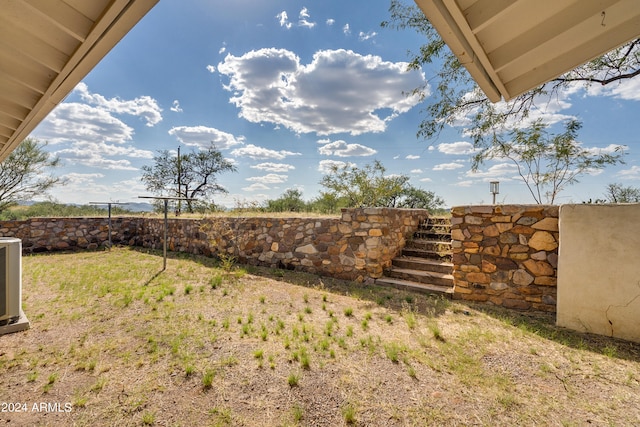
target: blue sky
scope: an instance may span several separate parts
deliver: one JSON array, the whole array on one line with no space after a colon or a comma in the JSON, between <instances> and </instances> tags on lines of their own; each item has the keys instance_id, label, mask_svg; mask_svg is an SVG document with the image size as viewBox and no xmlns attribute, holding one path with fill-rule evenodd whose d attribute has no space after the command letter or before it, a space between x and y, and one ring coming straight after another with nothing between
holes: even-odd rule
<instances>
[{"instance_id":1,"label":"blue sky","mask_svg":"<svg viewBox=\"0 0 640 427\"><path fill-rule=\"evenodd\" d=\"M514 166L499 160L488 162L476 174L470 171L471 144L462 127L446 129L436 140L417 140L416 134L424 106L404 93L429 80L434 70L407 72L408 51L416 51L425 40L413 31L382 29L379 22L389 18L387 0L325 0L320 2L248 0L161 0L73 91L31 134L50 145L46 148L60 157L64 165L55 174L67 176L69 183L50 192L55 200L66 203L87 203L91 201L138 201L138 196L149 195L140 180L142 165L152 165L157 150L197 150L214 142L223 155L234 162L239 172L220 175L218 181L230 193L216 196L215 202L229 207L279 197L287 188L299 188L307 200L319 195L321 177L330 165L349 163L361 166L379 159L391 174L409 174L413 185L437 193L449 206L491 203L488 180L500 180L499 203L534 203L525 186L516 179ZM602 196L609 182L640 187L640 78L617 85L588 89L577 87L545 103L546 108L533 114L553 124L574 116L584 123L578 138L584 147L609 151L617 145L626 146L626 163L586 177L560 194L556 203L577 203Z\"/></svg>"}]
</instances>

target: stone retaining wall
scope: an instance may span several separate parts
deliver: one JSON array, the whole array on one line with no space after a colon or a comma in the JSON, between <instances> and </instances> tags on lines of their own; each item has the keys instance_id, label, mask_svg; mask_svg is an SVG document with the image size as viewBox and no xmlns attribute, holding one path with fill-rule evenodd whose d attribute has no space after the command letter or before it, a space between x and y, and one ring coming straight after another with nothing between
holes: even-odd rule
<instances>
[{"instance_id":1,"label":"stone retaining wall","mask_svg":"<svg viewBox=\"0 0 640 427\"><path fill-rule=\"evenodd\" d=\"M187 219L168 219L168 250L213 256L223 253L234 257L241 263L296 270L357 281L378 278L404 246L406 240L428 216L427 210L411 209L365 208L344 210L339 218L261 218L218 217L199 220ZM483 302L516 309L555 311L558 258L558 207L534 205L456 206L452 210L452 241L454 270L455 298ZM28 220L0 222L0 236L21 238L24 253L64 250L96 249L107 245L108 237L108 218L36 218ZM163 244L164 219L138 217L113 217L112 222L112 243L161 249Z\"/></svg>"},{"instance_id":2,"label":"stone retaining wall","mask_svg":"<svg viewBox=\"0 0 640 427\"><path fill-rule=\"evenodd\" d=\"M306 271L311 273L358 281L380 277L405 244L405 239L416 230L420 221L428 217L428 211L417 209L364 208L360 209L344 209L340 218L243 218L223 217L198 220L168 220L168 246L170 250L210 256L222 253L235 257L240 263ZM159 249L162 245L163 222L159 220L145 219L136 238L137 245Z\"/></svg>"},{"instance_id":3,"label":"stone retaining wall","mask_svg":"<svg viewBox=\"0 0 640 427\"><path fill-rule=\"evenodd\" d=\"M358 281L379 277L405 244L405 238L411 235L421 221L428 217L428 211L417 209L364 208L360 209L344 209L340 218L248 218L218 217L199 220L187 219L168 219L168 250L213 256L223 253L236 257L240 263L306 271L311 273ZM21 238L25 253L61 250L94 249L105 246L108 241L108 220L104 218L48 218L0 222L0 236ZM163 245L164 219L114 217L112 221L112 243L161 249Z\"/></svg>"},{"instance_id":4,"label":"stone retaining wall","mask_svg":"<svg viewBox=\"0 0 640 427\"><path fill-rule=\"evenodd\" d=\"M23 253L27 254L50 251L98 249L107 245L109 240L108 218L32 218L24 221L0 221L0 236L7 237L15 237L22 240ZM112 219L112 244L133 245L138 231L142 218L123 218L117 217Z\"/></svg>"},{"instance_id":5,"label":"stone retaining wall","mask_svg":"<svg viewBox=\"0 0 640 427\"><path fill-rule=\"evenodd\" d=\"M556 311L556 295L559 235L557 206L531 205L500 205L496 206L465 206L452 208L452 240L455 290L454 298L490 303L500 306L525 310Z\"/></svg>"}]
</instances>

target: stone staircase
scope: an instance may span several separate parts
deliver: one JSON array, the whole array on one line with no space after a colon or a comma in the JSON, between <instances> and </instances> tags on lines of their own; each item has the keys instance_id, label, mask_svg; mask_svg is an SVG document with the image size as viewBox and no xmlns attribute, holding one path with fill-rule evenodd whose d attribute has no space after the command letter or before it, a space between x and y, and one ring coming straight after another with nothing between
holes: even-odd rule
<instances>
[{"instance_id":1,"label":"stone staircase","mask_svg":"<svg viewBox=\"0 0 640 427\"><path fill-rule=\"evenodd\" d=\"M449 217L431 217L421 223L418 229L403 249L401 255L392 260L392 266L384 272L384 276L376 280L377 284L426 293L452 295L454 289L451 258L452 254L451 247L451 223Z\"/></svg>"}]
</instances>

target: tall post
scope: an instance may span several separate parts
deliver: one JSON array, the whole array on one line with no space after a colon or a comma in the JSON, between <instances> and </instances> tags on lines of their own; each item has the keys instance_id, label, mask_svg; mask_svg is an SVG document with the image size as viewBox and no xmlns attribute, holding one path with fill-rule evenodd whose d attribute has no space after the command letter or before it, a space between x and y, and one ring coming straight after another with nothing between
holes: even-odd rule
<instances>
[{"instance_id":1,"label":"tall post","mask_svg":"<svg viewBox=\"0 0 640 427\"><path fill-rule=\"evenodd\" d=\"M168 226L168 199L164 199L164 233L163 256L163 271L166 270L167 258L167 248Z\"/></svg>"},{"instance_id":2,"label":"tall post","mask_svg":"<svg viewBox=\"0 0 640 427\"><path fill-rule=\"evenodd\" d=\"M112 245L112 211L111 209L112 205L124 204L128 204L129 203L111 202L89 202L90 205L107 205L108 207L108 246L109 250L111 249Z\"/></svg>"},{"instance_id":3,"label":"tall post","mask_svg":"<svg viewBox=\"0 0 640 427\"><path fill-rule=\"evenodd\" d=\"M177 183L178 189L177 196L178 198L182 197L181 192L181 156L180 151L181 147L179 145L178 147L177 168ZM181 214L181 200L178 200L177 216Z\"/></svg>"},{"instance_id":4,"label":"tall post","mask_svg":"<svg viewBox=\"0 0 640 427\"><path fill-rule=\"evenodd\" d=\"M108 203L108 233L109 231L108 242L109 250L111 250L112 244L112 229L111 210L111 203Z\"/></svg>"},{"instance_id":5,"label":"tall post","mask_svg":"<svg viewBox=\"0 0 640 427\"><path fill-rule=\"evenodd\" d=\"M162 271L166 270L167 258L167 252L168 230L168 200L180 200L180 198L173 197L149 196L137 196L140 198L145 198L157 200L163 200L164 204L164 226L163 259L163 267ZM184 200L196 200L194 199L181 199Z\"/></svg>"}]
</instances>

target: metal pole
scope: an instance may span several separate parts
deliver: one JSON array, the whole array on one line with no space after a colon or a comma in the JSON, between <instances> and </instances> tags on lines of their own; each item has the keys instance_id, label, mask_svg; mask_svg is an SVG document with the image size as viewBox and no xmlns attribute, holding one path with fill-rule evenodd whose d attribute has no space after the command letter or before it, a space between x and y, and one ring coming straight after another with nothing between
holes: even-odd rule
<instances>
[{"instance_id":1,"label":"metal pole","mask_svg":"<svg viewBox=\"0 0 640 427\"><path fill-rule=\"evenodd\" d=\"M178 150L177 165L178 173L177 180L178 192L177 196L182 198L181 191L181 161L180 146L178 146ZM178 200L178 204L177 213L179 216L181 213L181 200Z\"/></svg>"},{"instance_id":2,"label":"metal pole","mask_svg":"<svg viewBox=\"0 0 640 427\"><path fill-rule=\"evenodd\" d=\"M89 202L90 205L107 205L108 207L108 246L109 250L111 249L112 245L112 219L111 206L121 204L121 205L128 204L130 203L112 202Z\"/></svg>"},{"instance_id":3,"label":"metal pole","mask_svg":"<svg viewBox=\"0 0 640 427\"><path fill-rule=\"evenodd\" d=\"M164 234L163 257L163 271L166 270L167 256L167 252L168 218L168 200L164 198Z\"/></svg>"},{"instance_id":4,"label":"metal pole","mask_svg":"<svg viewBox=\"0 0 640 427\"><path fill-rule=\"evenodd\" d=\"M137 196L140 198L145 198L159 200L164 200L164 232L163 255L163 267L162 271L166 270L167 256L167 252L168 230L168 200L196 200L194 199L189 199L172 197L152 196Z\"/></svg>"},{"instance_id":5,"label":"metal pole","mask_svg":"<svg viewBox=\"0 0 640 427\"><path fill-rule=\"evenodd\" d=\"M111 211L111 203L108 203L108 228L109 232L108 239L108 244L109 250L111 249L112 245L112 230Z\"/></svg>"}]
</instances>

